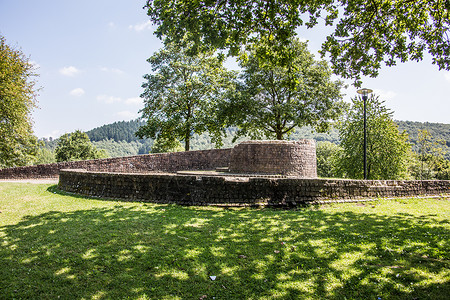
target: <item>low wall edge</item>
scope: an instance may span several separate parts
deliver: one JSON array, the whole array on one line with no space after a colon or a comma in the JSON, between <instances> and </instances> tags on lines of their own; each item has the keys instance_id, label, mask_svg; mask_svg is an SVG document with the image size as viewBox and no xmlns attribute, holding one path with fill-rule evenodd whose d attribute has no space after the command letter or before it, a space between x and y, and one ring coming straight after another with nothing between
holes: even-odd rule
<instances>
[{"instance_id":1,"label":"low wall edge","mask_svg":"<svg viewBox=\"0 0 450 300\"><path fill-rule=\"evenodd\" d=\"M427 181L365 180L331 179L240 177L185 175L181 175L162 173L150 173L144 174L122 173L94 172L83 170L61 170L58 186L60 190L85 196L134 201L158 203L174 203L184 205L218 205L241 206L255 205L270 206L298 206L321 200L381 198L424 196L450 194L450 181L431 180Z\"/></svg>"}]
</instances>

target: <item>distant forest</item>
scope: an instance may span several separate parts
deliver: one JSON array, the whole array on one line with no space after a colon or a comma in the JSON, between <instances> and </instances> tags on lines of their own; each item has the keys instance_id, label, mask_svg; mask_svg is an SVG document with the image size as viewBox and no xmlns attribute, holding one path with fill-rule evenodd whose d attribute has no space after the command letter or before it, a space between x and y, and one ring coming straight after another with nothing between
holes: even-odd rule
<instances>
[{"instance_id":1,"label":"distant forest","mask_svg":"<svg viewBox=\"0 0 450 300\"><path fill-rule=\"evenodd\" d=\"M145 123L139 120L133 120L131 121L123 121L105 125L98 127L86 132L95 146L100 149L106 150L111 157L115 157L145 154L150 153L153 143L153 139L140 139L135 136L137 129ZM404 121L395 121L399 126L399 131L407 131L414 150L417 151L417 142L418 130L428 130L435 140L444 140L447 146L450 147L450 124ZM289 136L289 140L294 140L306 138L318 141L328 141L337 144L339 143L339 133L337 129L333 129L328 133L319 133L315 132L309 127L297 128L294 133ZM197 150L210 149L215 147L207 134L195 135L191 142L191 150ZM232 141L236 128L229 128L227 131L227 136L224 140L223 148L230 148L246 138L242 138L232 144ZM50 140L44 139L45 146L53 151L56 146L58 140ZM450 152L445 156L450 160Z\"/></svg>"}]
</instances>

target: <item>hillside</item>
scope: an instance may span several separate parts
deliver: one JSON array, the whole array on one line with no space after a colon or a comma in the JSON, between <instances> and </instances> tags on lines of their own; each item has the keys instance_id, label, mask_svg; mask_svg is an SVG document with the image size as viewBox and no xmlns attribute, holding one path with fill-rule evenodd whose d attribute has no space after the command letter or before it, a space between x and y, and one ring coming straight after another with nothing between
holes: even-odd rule
<instances>
[{"instance_id":1,"label":"hillside","mask_svg":"<svg viewBox=\"0 0 450 300\"><path fill-rule=\"evenodd\" d=\"M92 142L95 142L107 140L112 140L116 142L126 141L127 142L131 142L138 141L142 142L146 140L139 139L134 135L138 128L145 124L145 122L138 120L133 120L131 121L122 121L109 124L98 127L86 132Z\"/></svg>"},{"instance_id":2,"label":"hillside","mask_svg":"<svg viewBox=\"0 0 450 300\"><path fill-rule=\"evenodd\" d=\"M450 124L435 123L406 121L395 121L399 126L399 130L408 132L409 137L412 144L415 145L417 144L418 130L427 130L431 135L434 139L443 140L445 141L447 146L450 147Z\"/></svg>"}]
</instances>

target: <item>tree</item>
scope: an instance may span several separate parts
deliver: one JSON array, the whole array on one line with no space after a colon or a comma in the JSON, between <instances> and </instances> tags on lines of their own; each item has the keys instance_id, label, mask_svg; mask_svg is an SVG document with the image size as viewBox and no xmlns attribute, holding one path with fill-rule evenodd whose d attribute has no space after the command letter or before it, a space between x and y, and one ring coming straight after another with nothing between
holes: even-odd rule
<instances>
[{"instance_id":1,"label":"tree","mask_svg":"<svg viewBox=\"0 0 450 300\"><path fill-rule=\"evenodd\" d=\"M317 169L317 173L319 177L323 177L328 178L337 177L337 159L342 150L341 147L333 143L326 141L322 142L318 142L316 145Z\"/></svg>"},{"instance_id":2,"label":"tree","mask_svg":"<svg viewBox=\"0 0 450 300\"><path fill-rule=\"evenodd\" d=\"M325 25L334 27L334 32L328 36L322 45L322 55L329 55L335 72L346 78L360 79L360 74L376 77L383 61L388 66L396 65L396 61L421 60L425 51L429 52L440 69L450 70L450 42L449 37L450 15L450 0L374 0L370 1L352 0L304 0L223 0L219 1L159 0L147 0L148 15L157 27L156 35L161 38L166 38L172 42L191 43L193 53L206 48L229 49L232 55L238 54L242 45L270 36L279 41L281 46L287 45L289 40L296 35L296 30L301 26L308 28L314 27L320 20L324 20Z\"/></svg>"},{"instance_id":3,"label":"tree","mask_svg":"<svg viewBox=\"0 0 450 300\"><path fill-rule=\"evenodd\" d=\"M57 162L68 161L86 160L91 159L105 158L109 155L103 150L99 150L92 145L88 136L85 132L81 132L79 129L74 132L69 134L67 133L60 137L55 151L55 155Z\"/></svg>"},{"instance_id":4,"label":"tree","mask_svg":"<svg viewBox=\"0 0 450 300\"><path fill-rule=\"evenodd\" d=\"M409 163L410 151L411 146L408 142L408 136L406 132L400 133L397 126L392 119L392 112L384 106L384 102L379 100L379 97L371 96L367 102L367 178L376 180L383 179L393 179L408 178L407 168ZM343 149L342 153L339 159L339 168L340 176L358 179L363 178L363 119L363 100L359 97L352 99L353 105L340 129L340 145Z\"/></svg>"},{"instance_id":5,"label":"tree","mask_svg":"<svg viewBox=\"0 0 450 300\"><path fill-rule=\"evenodd\" d=\"M45 164L55 163L56 161L55 155L53 151L50 149L46 148L43 146L42 146L38 149L36 157L33 163L34 165Z\"/></svg>"},{"instance_id":6,"label":"tree","mask_svg":"<svg viewBox=\"0 0 450 300\"><path fill-rule=\"evenodd\" d=\"M221 146L221 135L224 130L223 126L216 118L217 103L232 85L235 74L228 71L222 66L223 57L213 56L213 53L200 53L194 56L189 56L185 49L169 43L166 47L155 53L148 61L155 73L143 76L148 81L143 84L144 93L140 96L144 98L145 106L141 111L143 119L147 119L146 125L140 127L136 133L140 138L148 137L172 141L179 140L184 141L186 151L190 150L190 139L194 133L200 134L207 131L215 144Z\"/></svg>"},{"instance_id":7,"label":"tree","mask_svg":"<svg viewBox=\"0 0 450 300\"><path fill-rule=\"evenodd\" d=\"M312 126L319 132L325 131L329 128L330 120L334 120L340 115L342 106L340 89L342 85L340 81L331 81L332 72L325 61L316 61L311 53L307 49L307 44L293 38L290 44L284 53L288 56L281 55L271 42L261 38L259 43L251 45L249 51L241 57L240 64L243 69L240 93L233 97L226 112L233 117L232 123L239 127L238 136L247 134L255 138L263 136L270 138L282 139L291 133L295 127ZM263 53L268 59L263 61L259 59L258 53ZM287 63L283 62L285 58L289 59Z\"/></svg>"},{"instance_id":8,"label":"tree","mask_svg":"<svg viewBox=\"0 0 450 300\"><path fill-rule=\"evenodd\" d=\"M437 160L437 164L435 164L435 166L436 176L435 174L436 179L441 180L450 180L450 161L441 157Z\"/></svg>"},{"instance_id":9,"label":"tree","mask_svg":"<svg viewBox=\"0 0 450 300\"><path fill-rule=\"evenodd\" d=\"M35 87L36 82L35 80L34 67L20 50L14 49L6 44L6 39L0 35L0 168L19 166L26 165L32 163L37 152L39 144L37 138L33 135L31 113L36 106L37 89Z\"/></svg>"},{"instance_id":10,"label":"tree","mask_svg":"<svg viewBox=\"0 0 450 300\"><path fill-rule=\"evenodd\" d=\"M417 157L417 163L412 166L414 176L418 179L437 179L446 180L450 179L450 160L445 159L446 149L445 141L441 140L434 140L432 135L426 130L418 130L418 143L419 147Z\"/></svg>"}]
</instances>

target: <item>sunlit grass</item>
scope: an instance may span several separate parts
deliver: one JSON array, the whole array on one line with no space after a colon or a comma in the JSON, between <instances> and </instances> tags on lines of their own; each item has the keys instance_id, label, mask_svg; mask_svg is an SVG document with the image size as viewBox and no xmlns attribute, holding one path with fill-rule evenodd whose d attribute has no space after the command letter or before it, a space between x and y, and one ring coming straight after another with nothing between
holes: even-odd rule
<instances>
[{"instance_id":1,"label":"sunlit grass","mask_svg":"<svg viewBox=\"0 0 450 300\"><path fill-rule=\"evenodd\" d=\"M450 201L441 199L382 200L377 202L361 204L340 204L291 210L257 209L227 209L212 207L189 207L108 201L103 201L59 194L52 186L0 182L0 299L55 299L59 297L67 299L254 299L447 299L450 292Z\"/></svg>"}]
</instances>

